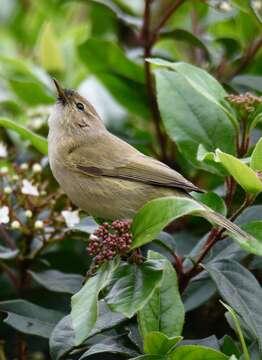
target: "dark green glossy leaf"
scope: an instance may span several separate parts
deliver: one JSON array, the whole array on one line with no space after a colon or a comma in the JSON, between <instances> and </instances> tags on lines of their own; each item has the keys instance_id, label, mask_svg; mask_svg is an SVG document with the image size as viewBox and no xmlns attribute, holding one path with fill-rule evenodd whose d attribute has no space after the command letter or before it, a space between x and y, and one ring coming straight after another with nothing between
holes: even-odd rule
<instances>
[{"instance_id":1,"label":"dark green glossy leaf","mask_svg":"<svg viewBox=\"0 0 262 360\"><path fill-rule=\"evenodd\" d=\"M208 301L215 293L216 292L216 288L213 282L210 278L206 278L201 279L197 279L193 281L191 281L189 285L183 294L183 301L186 311L191 311L197 308Z\"/></svg>"},{"instance_id":2,"label":"dark green glossy leaf","mask_svg":"<svg viewBox=\"0 0 262 360\"><path fill-rule=\"evenodd\" d=\"M13 259L18 255L19 251L20 250L13 250L0 245L0 259L6 260Z\"/></svg>"},{"instance_id":3,"label":"dark green glossy leaf","mask_svg":"<svg viewBox=\"0 0 262 360\"><path fill-rule=\"evenodd\" d=\"M103 265L97 273L97 274L87 280L85 284L80 291L73 296L71 300L72 309L71 310L71 315L73 327L75 334L75 346L80 345L90 334L97 320L98 310L98 296L100 291L107 285L109 281L113 271L118 265L118 261L112 261Z\"/></svg>"},{"instance_id":4,"label":"dark green glossy leaf","mask_svg":"<svg viewBox=\"0 0 262 360\"><path fill-rule=\"evenodd\" d=\"M47 270L42 272L37 273L32 271L29 272L35 281L46 288L51 291L66 293L73 294L79 291L84 280L84 277L76 274L69 274L54 270Z\"/></svg>"},{"instance_id":5,"label":"dark green glossy leaf","mask_svg":"<svg viewBox=\"0 0 262 360\"><path fill-rule=\"evenodd\" d=\"M119 312L130 318L136 314L141 309L142 309L149 300L155 289L159 284L162 278L164 265L163 261L147 260L142 265L123 263L113 272L112 279L109 287L111 288L106 298L107 303L113 311Z\"/></svg>"},{"instance_id":6,"label":"dark green glossy leaf","mask_svg":"<svg viewBox=\"0 0 262 360\"><path fill-rule=\"evenodd\" d=\"M205 84L204 90L196 88L182 74L166 70L157 70L156 74L157 92L158 102L162 118L167 132L172 139L174 139L181 151L190 161L196 165L201 165L196 161L199 144L203 145L207 151L214 151L217 147L229 153L234 153L234 128L223 108L215 101L213 96L206 96L206 90L207 84ZM211 88L209 93L213 94ZM215 88L214 92L218 91Z\"/></svg>"},{"instance_id":7,"label":"dark green glossy leaf","mask_svg":"<svg viewBox=\"0 0 262 360\"><path fill-rule=\"evenodd\" d=\"M155 252L149 251L148 255L148 259L163 260L165 265L164 264L163 276L160 285L155 290L149 301L138 314L139 326L142 336L144 337L153 331L158 331L169 337L173 337L179 335L181 335L184 323L185 310L182 302L178 287L177 275L171 263L161 255Z\"/></svg>"},{"instance_id":8,"label":"dark green glossy leaf","mask_svg":"<svg viewBox=\"0 0 262 360\"><path fill-rule=\"evenodd\" d=\"M74 347L75 342L75 338L73 329L72 324L71 317L69 314L60 320L53 330L50 337L49 342L50 353L52 360L58 360L60 359Z\"/></svg>"},{"instance_id":9,"label":"dark green glossy leaf","mask_svg":"<svg viewBox=\"0 0 262 360\"><path fill-rule=\"evenodd\" d=\"M0 302L0 311L6 312L8 316L3 321L15 329L23 333L28 334L35 335L46 338L49 338L51 333L55 326L62 317L63 315L56 311L49 309L44 308L24 300L12 300L8 301L4 301Z\"/></svg>"},{"instance_id":10,"label":"dark green glossy leaf","mask_svg":"<svg viewBox=\"0 0 262 360\"><path fill-rule=\"evenodd\" d=\"M58 360L73 349L75 345L75 337L71 319L71 315L66 315L57 325L54 329L51 335L49 344L51 353L52 359ZM95 335L119 325L127 319L121 314L112 312L102 299L99 303L99 315L95 324L90 333L88 337L91 337Z\"/></svg>"},{"instance_id":11,"label":"dark green glossy leaf","mask_svg":"<svg viewBox=\"0 0 262 360\"><path fill-rule=\"evenodd\" d=\"M130 356L135 356L139 353L127 345L133 346L132 345L131 341L130 344L126 338L122 336L117 336L119 337L109 337L96 344L92 345L80 358L79 360L83 360L88 358L92 356L93 355L104 354L108 354L108 353L121 355L130 358Z\"/></svg>"},{"instance_id":12,"label":"dark green glossy leaf","mask_svg":"<svg viewBox=\"0 0 262 360\"><path fill-rule=\"evenodd\" d=\"M223 341L221 347L221 351L225 354L229 356L234 355L236 355L238 359L239 358L241 354L239 349L235 342L230 336L226 335L223 337Z\"/></svg>"},{"instance_id":13,"label":"dark green glossy leaf","mask_svg":"<svg viewBox=\"0 0 262 360\"><path fill-rule=\"evenodd\" d=\"M236 89L240 91L239 92L251 91L255 91L259 93L262 93L262 76L248 75L239 75L235 77L232 80L230 84Z\"/></svg>"},{"instance_id":14,"label":"dark green glossy leaf","mask_svg":"<svg viewBox=\"0 0 262 360\"><path fill-rule=\"evenodd\" d=\"M236 262L231 260L219 260L206 265L206 269L217 286L218 290L223 298L237 313L248 328L253 337L259 342L261 347L262 341L262 308L260 300L262 296L262 291L261 287L256 279L252 274L252 273Z\"/></svg>"}]
</instances>

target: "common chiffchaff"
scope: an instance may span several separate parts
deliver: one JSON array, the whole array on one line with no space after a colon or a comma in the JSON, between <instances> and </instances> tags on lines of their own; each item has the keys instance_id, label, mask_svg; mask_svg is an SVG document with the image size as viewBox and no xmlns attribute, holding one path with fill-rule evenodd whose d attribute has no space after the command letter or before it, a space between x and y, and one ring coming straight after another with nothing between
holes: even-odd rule
<instances>
[{"instance_id":1,"label":"common chiffchaff","mask_svg":"<svg viewBox=\"0 0 262 360\"><path fill-rule=\"evenodd\" d=\"M74 203L89 214L106 219L131 219L139 209L147 202L156 198L176 195L189 197L189 191L201 191L198 187L191 183L180 174L162 163L150 157L146 156L124 141L110 133L106 128L92 105L75 91L62 88L56 80L54 80L58 95L57 101L49 118L49 133L48 140L50 165L54 176L65 192ZM233 223L209 209L207 218L230 230L237 232L245 237L250 237Z\"/></svg>"}]
</instances>

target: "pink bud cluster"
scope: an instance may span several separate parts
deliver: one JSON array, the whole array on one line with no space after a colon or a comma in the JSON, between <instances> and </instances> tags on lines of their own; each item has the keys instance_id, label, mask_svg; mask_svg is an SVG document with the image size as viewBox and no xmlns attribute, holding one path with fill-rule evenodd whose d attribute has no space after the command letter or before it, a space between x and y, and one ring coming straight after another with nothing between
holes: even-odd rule
<instances>
[{"instance_id":1,"label":"pink bud cluster","mask_svg":"<svg viewBox=\"0 0 262 360\"><path fill-rule=\"evenodd\" d=\"M130 232L131 223L126 220L117 220L110 224L105 222L91 235L89 239L89 243L87 248L88 254L95 257L94 261L96 265L100 265L106 261L112 260L116 255L122 256L126 254L130 251L132 240L132 235Z\"/></svg>"}]
</instances>

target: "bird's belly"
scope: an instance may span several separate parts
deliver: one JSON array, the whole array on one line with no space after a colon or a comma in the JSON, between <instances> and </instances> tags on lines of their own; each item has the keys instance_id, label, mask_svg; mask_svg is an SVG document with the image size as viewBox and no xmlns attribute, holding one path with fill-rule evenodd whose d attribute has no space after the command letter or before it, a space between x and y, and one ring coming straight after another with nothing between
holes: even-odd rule
<instances>
[{"instance_id":1,"label":"bird's belly","mask_svg":"<svg viewBox=\"0 0 262 360\"><path fill-rule=\"evenodd\" d=\"M175 190L144 184L139 182L103 177L87 176L79 174L72 174L71 172L69 177L64 173L60 176L55 176L63 189L75 205L86 211L90 215L100 217L106 219L131 219L139 209L147 202L158 197L174 195L177 194Z\"/></svg>"}]
</instances>

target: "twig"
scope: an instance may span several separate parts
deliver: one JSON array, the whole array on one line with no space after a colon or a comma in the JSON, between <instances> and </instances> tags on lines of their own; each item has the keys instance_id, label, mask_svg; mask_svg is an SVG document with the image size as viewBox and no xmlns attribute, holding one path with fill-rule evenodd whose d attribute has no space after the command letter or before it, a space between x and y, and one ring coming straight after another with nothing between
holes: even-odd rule
<instances>
[{"instance_id":1,"label":"twig","mask_svg":"<svg viewBox=\"0 0 262 360\"><path fill-rule=\"evenodd\" d=\"M8 276L11 281L15 287L16 289L20 286L19 285L18 281L15 275L12 271L4 262L0 261L0 268L2 268L2 269Z\"/></svg>"},{"instance_id":2,"label":"twig","mask_svg":"<svg viewBox=\"0 0 262 360\"><path fill-rule=\"evenodd\" d=\"M12 238L5 229L3 225L0 225L0 233L5 241L5 242L12 250L16 250L16 245Z\"/></svg>"},{"instance_id":3,"label":"twig","mask_svg":"<svg viewBox=\"0 0 262 360\"><path fill-rule=\"evenodd\" d=\"M159 142L161 148L163 160L166 160L166 155L165 136L162 131L161 126L161 117L159 111L155 94L154 84L153 77L151 73L150 63L145 60L151 56L152 44L150 38L151 38L150 31L150 10L151 0L145 0L145 5L143 26L141 34L142 36L144 47L144 64L145 72L146 84L149 100L151 110L156 131Z\"/></svg>"},{"instance_id":4,"label":"twig","mask_svg":"<svg viewBox=\"0 0 262 360\"><path fill-rule=\"evenodd\" d=\"M247 49L245 53L242 57L238 66L234 71L227 76L226 75L226 80L230 80L240 73L251 63L253 59L256 55L260 49L262 45L262 37L261 37L256 41L252 42L250 46Z\"/></svg>"},{"instance_id":5,"label":"twig","mask_svg":"<svg viewBox=\"0 0 262 360\"><path fill-rule=\"evenodd\" d=\"M184 0L177 0L175 3L168 8L162 18L158 24L152 32L151 43L153 44L155 41L157 37L159 32L166 23L177 9L186 1Z\"/></svg>"}]
</instances>

